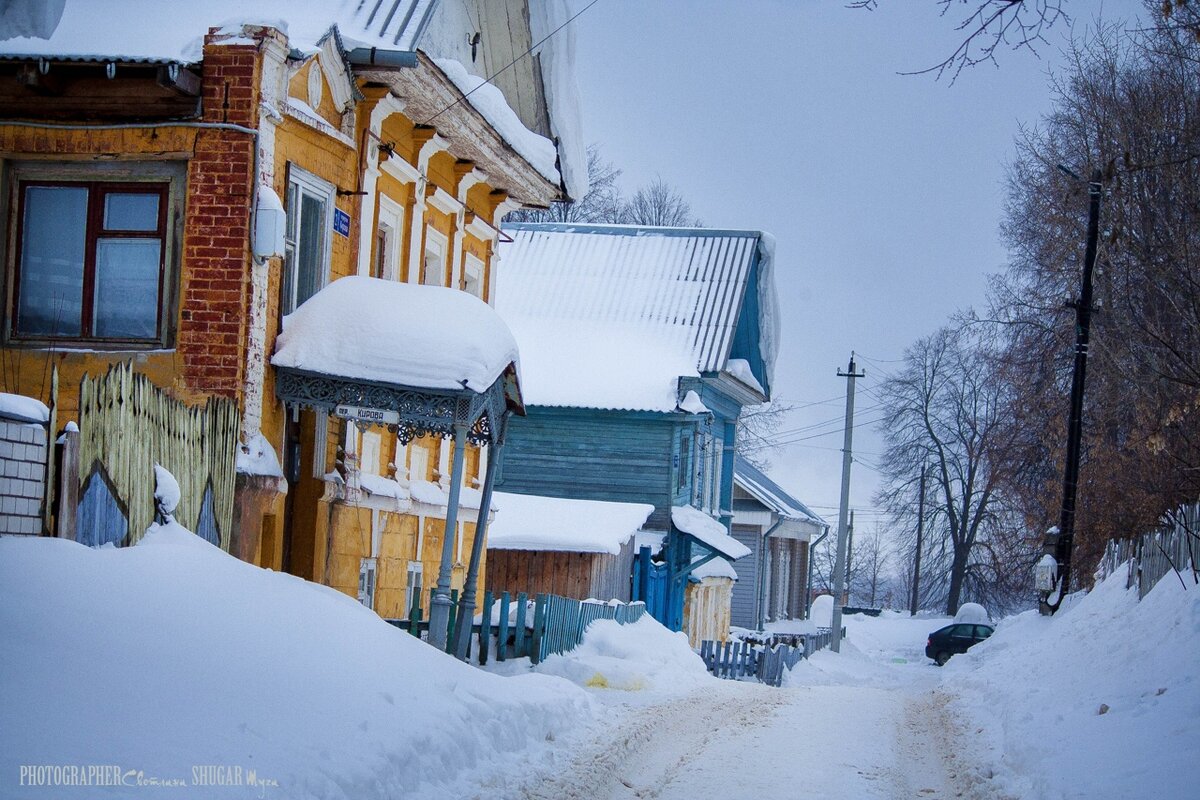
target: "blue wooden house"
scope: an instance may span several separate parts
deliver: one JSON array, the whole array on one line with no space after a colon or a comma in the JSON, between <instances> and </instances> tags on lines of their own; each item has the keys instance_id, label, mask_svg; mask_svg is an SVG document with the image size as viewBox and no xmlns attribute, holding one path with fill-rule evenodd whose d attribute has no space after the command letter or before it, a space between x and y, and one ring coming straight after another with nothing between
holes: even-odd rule
<instances>
[{"instance_id":1,"label":"blue wooden house","mask_svg":"<svg viewBox=\"0 0 1200 800\"><path fill-rule=\"evenodd\" d=\"M738 559L750 552L730 536L736 424L742 408L770 400L778 321L772 269L773 240L756 231L558 224L516 224L503 229L512 239L499 247L496 306L518 340L527 417L512 420L497 477L497 487L511 493L648 504L655 508L645 523L643 541L659 541L653 561L642 554L633 596L663 596L655 615L674 630L682 624L684 587L689 571L710 558Z\"/></svg>"}]
</instances>

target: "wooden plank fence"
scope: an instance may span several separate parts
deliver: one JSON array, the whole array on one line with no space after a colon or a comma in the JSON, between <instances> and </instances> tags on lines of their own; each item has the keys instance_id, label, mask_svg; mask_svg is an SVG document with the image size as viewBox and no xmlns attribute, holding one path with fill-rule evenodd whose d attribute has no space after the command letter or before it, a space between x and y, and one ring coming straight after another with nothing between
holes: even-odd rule
<instances>
[{"instance_id":1,"label":"wooden plank fence","mask_svg":"<svg viewBox=\"0 0 1200 800\"><path fill-rule=\"evenodd\" d=\"M192 408L166 394L143 375L134 372L131 362L112 366L105 375L94 379L85 375L81 382L79 410L79 483L84 484L102 467L122 509L128 513L128 544L136 543L154 520L155 463L171 471L181 486L181 499L174 516L181 525L197 532L206 493L211 486L213 516L221 548L228 551L233 518L234 486L239 427L238 408L232 400L212 397L202 406Z\"/></svg>"},{"instance_id":2,"label":"wooden plank fence","mask_svg":"<svg viewBox=\"0 0 1200 800\"><path fill-rule=\"evenodd\" d=\"M1097 570L1097 577L1102 579L1114 573L1124 564L1128 563L1126 588L1138 587L1139 601L1168 573L1175 573L1186 587L1185 574L1189 576L1193 586L1200 582L1200 515L1200 502L1183 506L1165 517L1162 527L1134 538L1109 540Z\"/></svg>"},{"instance_id":3,"label":"wooden plank fence","mask_svg":"<svg viewBox=\"0 0 1200 800\"><path fill-rule=\"evenodd\" d=\"M578 646L591 622L600 619L611 619L620 624L630 624L641 618L646 611L643 603L581 601L550 594L538 594L532 602L523 591L514 598L507 591L497 597L489 591L484 593L481 616L473 625L467 656L469 661L473 656L482 666L492 657L497 661L527 657L535 664L554 654L566 653ZM429 628L428 619L423 619L423 609L415 603L408 619L388 619L390 624L423 638ZM453 627L456 614L452 612L448 632L448 642L453 642ZM451 601L456 609L458 601L458 590L452 590Z\"/></svg>"},{"instance_id":4,"label":"wooden plank fence","mask_svg":"<svg viewBox=\"0 0 1200 800\"><path fill-rule=\"evenodd\" d=\"M782 643L757 644L751 641L731 640L724 642L706 640L701 643L700 655L710 673L720 678L737 680L746 677L753 677L763 683L777 687L781 686L784 669L789 670L803 659L828 646L832 640L831 629L823 628L812 634L790 634L785 637L794 642L799 641L799 646Z\"/></svg>"}]
</instances>

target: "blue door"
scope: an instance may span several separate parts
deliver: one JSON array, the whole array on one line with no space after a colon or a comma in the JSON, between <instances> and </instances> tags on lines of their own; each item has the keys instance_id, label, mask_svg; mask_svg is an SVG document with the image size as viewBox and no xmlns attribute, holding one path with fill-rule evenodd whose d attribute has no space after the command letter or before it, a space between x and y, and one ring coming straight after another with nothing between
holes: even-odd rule
<instances>
[{"instance_id":1,"label":"blue door","mask_svg":"<svg viewBox=\"0 0 1200 800\"><path fill-rule=\"evenodd\" d=\"M634 600L644 602L648 613L665 626L670 627L668 595L668 569L666 564L658 564L652 561L649 547L642 547L634 563L633 590L632 595Z\"/></svg>"}]
</instances>

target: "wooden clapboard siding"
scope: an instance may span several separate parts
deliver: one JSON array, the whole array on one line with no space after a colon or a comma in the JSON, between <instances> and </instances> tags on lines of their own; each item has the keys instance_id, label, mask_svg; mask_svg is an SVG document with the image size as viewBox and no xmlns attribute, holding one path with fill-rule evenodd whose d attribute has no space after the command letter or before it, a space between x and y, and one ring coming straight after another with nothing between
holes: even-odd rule
<instances>
[{"instance_id":1,"label":"wooden clapboard siding","mask_svg":"<svg viewBox=\"0 0 1200 800\"><path fill-rule=\"evenodd\" d=\"M671 436L675 426L666 423L668 416L585 409L531 407L526 417L513 417L510 425L497 486L502 490L558 497L651 503L657 506L669 503L671 484Z\"/></svg>"},{"instance_id":2,"label":"wooden clapboard siding","mask_svg":"<svg viewBox=\"0 0 1200 800\"><path fill-rule=\"evenodd\" d=\"M759 575L763 554L761 529L756 526L735 525L732 528L732 534L735 539L750 548L751 554L737 561L735 567L739 579L732 588L731 613L732 625L753 629L758 629L759 595Z\"/></svg>"},{"instance_id":3,"label":"wooden clapboard siding","mask_svg":"<svg viewBox=\"0 0 1200 800\"><path fill-rule=\"evenodd\" d=\"M590 598L627 600L629 596L629 571L632 561L632 547L630 546L620 554L489 549L486 567L486 587L496 595L506 591L514 596L521 591L531 595L546 593L580 600Z\"/></svg>"}]
</instances>

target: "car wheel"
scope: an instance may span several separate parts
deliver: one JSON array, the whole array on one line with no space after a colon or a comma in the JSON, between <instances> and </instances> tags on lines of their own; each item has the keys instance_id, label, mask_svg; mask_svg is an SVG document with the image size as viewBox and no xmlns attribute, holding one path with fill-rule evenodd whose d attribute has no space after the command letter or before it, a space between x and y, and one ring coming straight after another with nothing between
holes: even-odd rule
<instances>
[{"instance_id":1,"label":"car wheel","mask_svg":"<svg viewBox=\"0 0 1200 800\"><path fill-rule=\"evenodd\" d=\"M938 666L944 666L950 658L950 653L943 651L937 654L935 661Z\"/></svg>"}]
</instances>

